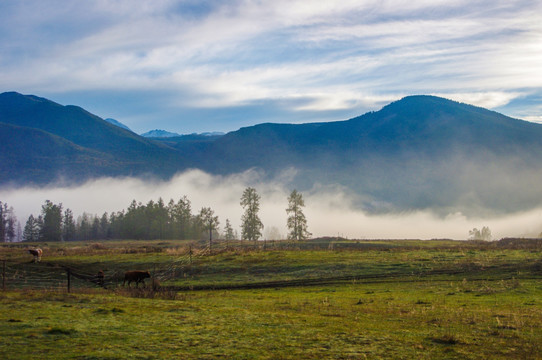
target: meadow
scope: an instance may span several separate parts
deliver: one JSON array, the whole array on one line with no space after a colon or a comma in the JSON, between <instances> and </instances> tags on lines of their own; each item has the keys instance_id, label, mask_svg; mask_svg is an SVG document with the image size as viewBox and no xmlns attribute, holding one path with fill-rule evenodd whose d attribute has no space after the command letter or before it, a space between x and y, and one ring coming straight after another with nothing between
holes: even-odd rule
<instances>
[{"instance_id":1,"label":"meadow","mask_svg":"<svg viewBox=\"0 0 542 360\"><path fill-rule=\"evenodd\" d=\"M113 241L40 244L45 253L40 263L31 263L31 256L23 254L26 244L3 244L0 248L0 259L7 259L6 288L0 294L0 357L4 359L155 359L168 358L191 359L380 359L542 359L542 240L505 240L489 243L457 241L349 241L341 239L322 239L317 241L252 243L240 242L217 242L210 251L202 244L184 241ZM145 288L122 287L122 273L130 269L149 270L160 286L153 287L148 279ZM106 273L106 288L75 278L68 294L66 287L66 268L90 274L101 269ZM23 273L34 280L25 282Z\"/></svg>"}]
</instances>

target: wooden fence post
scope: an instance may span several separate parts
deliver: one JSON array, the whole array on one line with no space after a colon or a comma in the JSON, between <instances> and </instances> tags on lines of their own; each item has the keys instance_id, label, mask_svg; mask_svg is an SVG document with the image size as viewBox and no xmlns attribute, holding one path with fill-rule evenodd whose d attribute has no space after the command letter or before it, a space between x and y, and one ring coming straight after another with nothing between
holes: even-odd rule
<instances>
[{"instance_id":1,"label":"wooden fence post","mask_svg":"<svg viewBox=\"0 0 542 360\"><path fill-rule=\"evenodd\" d=\"M6 260L2 260L3 265L2 266L2 286L4 292L6 289L6 285L5 281L6 277Z\"/></svg>"},{"instance_id":2,"label":"wooden fence post","mask_svg":"<svg viewBox=\"0 0 542 360\"><path fill-rule=\"evenodd\" d=\"M69 268L67 270L67 292L70 293L71 291L71 272Z\"/></svg>"},{"instance_id":3,"label":"wooden fence post","mask_svg":"<svg viewBox=\"0 0 542 360\"><path fill-rule=\"evenodd\" d=\"M152 292L154 293L156 288L155 277L156 279L156 264L154 264L153 267L153 272L151 284L152 288Z\"/></svg>"}]
</instances>

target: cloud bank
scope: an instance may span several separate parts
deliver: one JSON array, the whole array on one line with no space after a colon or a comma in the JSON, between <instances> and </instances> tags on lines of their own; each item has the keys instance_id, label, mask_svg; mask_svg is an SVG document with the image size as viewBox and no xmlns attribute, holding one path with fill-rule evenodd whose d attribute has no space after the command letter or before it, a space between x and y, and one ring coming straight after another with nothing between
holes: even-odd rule
<instances>
[{"instance_id":1,"label":"cloud bank","mask_svg":"<svg viewBox=\"0 0 542 360\"><path fill-rule=\"evenodd\" d=\"M102 178L74 187L20 188L0 189L0 199L14 207L17 216L23 225L30 214L38 215L45 200L63 204L64 208L70 208L77 217L84 212L101 215L105 212L119 211L127 208L133 199L144 203L162 197L166 203L170 199L177 200L186 194L192 203L193 213L197 213L201 207L211 207L219 217L222 227L228 218L238 232L243 211L239 203L242 192L248 186L254 186L261 197L261 207L260 216L267 230L275 228L282 235L287 234L286 217L287 197L292 189L287 188L281 180L263 182L257 173L250 172L224 177L210 175L195 169L178 175L169 181L151 182L133 178ZM303 193L306 205L305 210L310 232L315 236L340 236L352 239L402 239L406 238L421 239L443 238L466 239L470 229L488 226L492 231L494 238L521 236L537 236L542 230L542 208L506 215L482 217L468 217L460 213L451 213L445 216L437 215L429 210L371 215L352 205L350 197L338 188L327 187L315 189Z\"/></svg>"}]
</instances>

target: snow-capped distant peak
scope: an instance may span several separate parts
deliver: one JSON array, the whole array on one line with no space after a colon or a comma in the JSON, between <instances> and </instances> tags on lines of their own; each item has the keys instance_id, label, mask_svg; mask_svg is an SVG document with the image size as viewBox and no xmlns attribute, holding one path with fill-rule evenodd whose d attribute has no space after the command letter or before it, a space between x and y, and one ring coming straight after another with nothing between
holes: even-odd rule
<instances>
[{"instance_id":1,"label":"snow-capped distant peak","mask_svg":"<svg viewBox=\"0 0 542 360\"><path fill-rule=\"evenodd\" d=\"M167 137L171 137L180 136L180 134L166 131L165 130L155 129L142 134L141 135L141 136L146 137L163 138Z\"/></svg>"}]
</instances>

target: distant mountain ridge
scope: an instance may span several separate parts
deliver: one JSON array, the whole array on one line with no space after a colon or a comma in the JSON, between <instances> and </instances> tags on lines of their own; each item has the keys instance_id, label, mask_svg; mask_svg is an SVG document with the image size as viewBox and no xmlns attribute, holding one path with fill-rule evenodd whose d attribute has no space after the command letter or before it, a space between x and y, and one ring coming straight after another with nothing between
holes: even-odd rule
<instances>
[{"instance_id":1,"label":"distant mountain ridge","mask_svg":"<svg viewBox=\"0 0 542 360\"><path fill-rule=\"evenodd\" d=\"M112 125L78 107L60 105L39 97L14 93L2 93L0 97L0 185L12 182L18 184L54 182L60 176L78 181L101 176L151 176L167 178L179 171L196 168L222 176L257 168L263 175L263 180L281 178L287 187L309 192L322 187L338 187L350 197L349 201L366 210L376 212L439 209L443 214L454 212L477 214L483 211L506 212L532 208L541 204L542 189L537 180L542 174L542 125L514 119L489 110L432 96L409 96L375 111L348 120L323 123L291 124L261 124L247 127L225 134L195 134L149 139ZM290 175L285 179L282 175L287 169Z\"/></svg>"}]
</instances>

